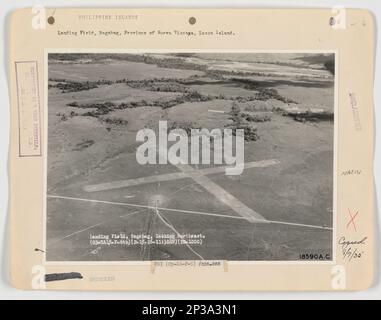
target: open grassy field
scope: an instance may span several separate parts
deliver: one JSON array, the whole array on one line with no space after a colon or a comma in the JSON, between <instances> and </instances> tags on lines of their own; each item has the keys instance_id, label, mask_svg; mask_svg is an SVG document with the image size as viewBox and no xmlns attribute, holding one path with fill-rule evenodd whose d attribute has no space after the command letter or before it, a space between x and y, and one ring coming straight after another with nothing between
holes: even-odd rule
<instances>
[{"instance_id":1,"label":"open grassy field","mask_svg":"<svg viewBox=\"0 0 381 320\"><path fill-rule=\"evenodd\" d=\"M49 83L48 97L47 238L46 258L50 261L125 261L193 259L217 259L259 261L299 260L301 254L316 254L316 259L332 259L333 196L334 76L324 65L333 55L307 54L196 54L188 55L164 54L141 55L121 54L50 54L48 67ZM159 121L166 121L174 126L212 129L245 126L254 133L245 143L245 164L274 159L273 165L247 167L240 176L231 176L216 172L194 179L174 165L140 165L136 160L136 133L143 128L157 129ZM231 197L264 218L263 222L250 222L230 206ZM159 242L161 235L177 238L179 234L193 236L201 241L179 244ZM134 179L134 185L91 191L90 186ZM177 173L173 179L148 182L141 178ZM136 242L118 243L120 237L136 238ZM195 172L215 165L191 165ZM101 238L111 241L90 241Z\"/></svg>"}]
</instances>

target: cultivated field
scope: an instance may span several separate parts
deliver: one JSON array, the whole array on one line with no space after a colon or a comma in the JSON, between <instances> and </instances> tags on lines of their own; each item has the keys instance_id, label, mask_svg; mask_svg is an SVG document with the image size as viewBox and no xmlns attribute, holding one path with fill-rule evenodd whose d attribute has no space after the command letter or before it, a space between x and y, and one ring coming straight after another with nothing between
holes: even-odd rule
<instances>
[{"instance_id":1,"label":"cultivated field","mask_svg":"<svg viewBox=\"0 0 381 320\"><path fill-rule=\"evenodd\" d=\"M299 260L301 254L316 254L315 259L331 259L333 214L333 163L334 95L333 54L200 54L50 54L48 68L49 81L48 104L47 257L49 261L116 261L196 259L257 260ZM195 179L186 174L182 177L179 168L172 165L139 165L136 160L136 132L144 127L157 130L159 121L165 120L174 128L245 128L245 163L273 160L269 165L246 168L240 176L230 176L216 172ZM151 243L142 239L158 239L162 234L176 238L180 234L202 238L202 243L175 244ZM264 221L249 221L230 205L231 196L247 208L263 217ZM104 238L115 239L126 236L137 237L134 244L90 240ZM175 179L146 182L143 178L180 172ZM112 183L136 178L135 185L117 187ZM110 182L110 188L94 189L90 187ZM214 165L192 165L194 172Z\"/></svg>"}]
</instances>

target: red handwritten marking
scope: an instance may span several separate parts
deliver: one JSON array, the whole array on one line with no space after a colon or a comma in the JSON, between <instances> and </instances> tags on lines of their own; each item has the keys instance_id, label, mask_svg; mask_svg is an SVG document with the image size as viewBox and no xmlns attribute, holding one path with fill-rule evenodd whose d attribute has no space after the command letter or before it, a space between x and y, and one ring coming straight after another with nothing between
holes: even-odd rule
<instances>
[{"instance_id":1,"label":"red handwritten marking","mask_svg":"<svg viewBox=\"0 0 381 320\"><path fill-rule=\"evenodd\" d=\"M356 225L355 223L355 219L357 216L359 212L358 210L353 216L352 214L349 208L348 207L348 211L349 213L350 219L346 226L347 230L350 226L351 225L353 225L354 230L357 231Z\"/></svg>"}]
</instances>

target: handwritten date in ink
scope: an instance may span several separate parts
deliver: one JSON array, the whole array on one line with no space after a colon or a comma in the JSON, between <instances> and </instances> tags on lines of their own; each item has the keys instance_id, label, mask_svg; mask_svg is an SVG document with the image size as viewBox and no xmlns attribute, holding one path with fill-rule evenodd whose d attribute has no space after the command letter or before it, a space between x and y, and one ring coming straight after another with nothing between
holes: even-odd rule
<instances>
[{"instance_id":1,"label":"handwritten date in ink","mask_svg":"<svg viewBox=\"0 0 381 320\"><path fill-rule=\"evenodd\" d=\"M362 239L358 240L348 240L343 236L339 239L338 243L341 248L343 259L349 261L360 259L364 254L364 250L362 250L362 248L366 243L367 237L363 237Z\"/></svg>"}]
</instances>

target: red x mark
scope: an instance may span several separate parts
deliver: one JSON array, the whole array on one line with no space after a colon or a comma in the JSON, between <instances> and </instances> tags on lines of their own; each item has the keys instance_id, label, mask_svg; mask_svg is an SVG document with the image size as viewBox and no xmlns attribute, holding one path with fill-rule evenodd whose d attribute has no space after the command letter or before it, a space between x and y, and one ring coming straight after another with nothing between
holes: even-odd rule
<instances>
[{"instance_id":1,"label":"red x mark","mask_svg":"<svg viewBox=\"0 0 381 320\"><path fill-rule=\"evenodd\" d=\"M348 209L349 214L350 218L350 219L346 226L347 230L351 224L352 224L355 231L357 231L355 221L356 216L357 216L359 211L357 211L353 216L352 214L349 208Z\"/></svg>"}]
</instances>

